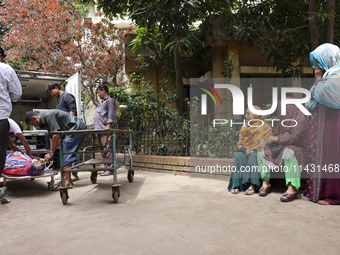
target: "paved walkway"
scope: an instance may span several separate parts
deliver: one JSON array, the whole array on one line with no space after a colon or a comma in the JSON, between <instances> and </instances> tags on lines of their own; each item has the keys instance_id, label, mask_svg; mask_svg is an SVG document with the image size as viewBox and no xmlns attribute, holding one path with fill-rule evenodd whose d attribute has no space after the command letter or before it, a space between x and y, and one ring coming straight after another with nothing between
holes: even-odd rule
<instances>
[{"instance_id":1,"label":"paved walkway","mask_svg":"<svg viewBox=\"0 0 340 255\"><path fill-rule=\"evenodd\" d=\"M322 206L313 203L304 198L288 203L280 203L279 198L284 189L280 189L263 198L256 195L246 197L243 193L232 195L226 191L227 182L216 180L150 172L135 172L135 182L128 183L125 172L120 169L118 179L121 184L121 196L117 205L112 203L111 190L112 177L98 177L98 184L90 184L88 172L80 173L81 180L76 182L73 189L69 193L70 197L67 205L62 205L59 192L47 191L46 178L41 178L34 181L12 181L8 183L8 198L12 200L10 204L0 206L2 232L1 253L5 255L16 254L73 254L238 254L340 254L340 206Z\"/></svg>"}]
</instances>

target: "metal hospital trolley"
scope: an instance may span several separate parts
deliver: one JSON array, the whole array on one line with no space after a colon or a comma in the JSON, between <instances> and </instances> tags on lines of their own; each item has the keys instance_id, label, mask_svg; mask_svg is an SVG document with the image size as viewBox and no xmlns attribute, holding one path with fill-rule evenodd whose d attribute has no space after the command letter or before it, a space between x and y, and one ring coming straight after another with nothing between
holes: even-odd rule
<instances>
[{"instance_id":1,"label":"metal hospital trolley","mask_svg":"<svg viewBox=\"0 0 340 255\"><path fill-rule=\"evenodd\" d=\"M59 131L51 132L52 135L59 134L60 141L60 145L62 145L66 135L75 135L84 134L85 136L92 135L92 145L87 147L83 150L78 152L77 154L90 154L91 158L73 166L65 170L63 170L64 163L63 156L67 154L76 154L73 152L65 153L62 146L60 146L60 155L61 177L61 187L59 187L60 195L63 204L66 205L69 197L68 193L68 189L65 185L65 177L64 179L65 172L74 172L91 171L90 181L94 184L97 182L97 172L101 170L108 171L113 171L113 184L111 185L113 202L117 203L120 196L120 186L122 185L117 183L117 169L129 163L127 178L129 182L133 182L134 176L134 170L132 170L132 144L131 135L132 131L116 129L107 129L103 130L85 130L63 131ZM128 144L124 146L124 157L117 158L116 151L116 139L117 133L128 137ZM112 142L108 141L108 146L103 150L96 148L95 143L96 135L103 134L109 135L109 139L111 138ZM96 158L95 155L99 152L112 152L112 158ZM98 165L102 165L103 164L113 164L112 168L95 167Z\"/></svg>"}]
</instances>

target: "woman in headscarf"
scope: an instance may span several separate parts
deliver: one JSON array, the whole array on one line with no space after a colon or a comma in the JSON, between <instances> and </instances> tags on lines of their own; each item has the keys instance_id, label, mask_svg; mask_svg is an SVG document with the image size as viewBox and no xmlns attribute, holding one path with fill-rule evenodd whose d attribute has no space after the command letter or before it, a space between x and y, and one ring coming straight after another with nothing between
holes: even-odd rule
<instances>
[{"instance_id":1,"label":"woman in headscarf","mask_svg":"<svg viewBox=\"0 0 340 255\"><path fill-rule=\"evenodd\" d=\"M272 128L263 120L263 116L253 114L247 108L245 116L245 124L241 127L238 145L239 149L235 156L230 179L228 189L231 193L236 194L242 191L246 191L245 195L253 195L257 191L258 191L261 185L261 181L260 176L258 171L257 160L257 149L259 144L273 134L272 132ZM261 110L261 108L257 106L253 106L258 110Z\"/></svg>"},{"instance_id":2,"label":"woman in headscarf","mask_svg":"<svg viewBox=\"0 0 340 255\"><path fill-rule=\"evenodd\" d=\"M309 147L308 162L309 179L306 183L305 196L315 202L324 205L335 204L340 206L340 175L339 171L340 157L340 51L338 46L327 43L319 46L314 51L310 53L310 61L313 68L316 80L311 90L312 99L306 103L306 108L311 111L312 116L308 117L308 143Z\"/></svg>"},{"instance_id":3,"label":"woman in headscarf","mask_svg":"<svg viewBox=\"0 0 340 255\"><path fill-rule=\"evenodd\" d=\"M286 106L286 115L282 115L280 106L278 109L278 121L274 129L274 136L271 136L259 145L258 162L262 179L263 180L259 195L262 196L266 196L270 191L270 172L284 172L287 189L281 196L280 200L283 202L290 202L297 198L297 192L300 187L300 183L301 169L304 169L307 163L307 145L308 124L305 115L294 105L290 104ZM276 155L274 148L279 149L279 153Z\"/></svg>"}]
</instances>

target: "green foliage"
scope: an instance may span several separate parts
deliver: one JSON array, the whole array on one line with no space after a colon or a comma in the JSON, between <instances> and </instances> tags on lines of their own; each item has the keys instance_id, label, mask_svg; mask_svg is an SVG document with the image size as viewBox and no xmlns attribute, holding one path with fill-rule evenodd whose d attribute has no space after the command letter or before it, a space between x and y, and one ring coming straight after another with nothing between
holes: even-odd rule
<instances>
[{"instance_id":1,"label":"green foliage","mask_svg":"<svg viewBox=\"0 0 340 255\"><path fill-rule=\"evenodd\" d=\"M172 78L176 77L176 89L178 92L177 109L180 114L186 111L186 104L184 104L184 89L182 77L184 75L183 66L183 57L188 58L200 52L203 46L199 31L195 26L195 22L200 21L206 17L215 7L222 3L227 5L230 1L210 0L205 1L191 0L172 1L164 0L151 1L137 0L97 0L98 8L102 8L104 13L110 17L129 17L137 26L146 28L148 34L153 36L142 36L136 43L149 47L150 45L150 50L154 51L155 61L161 60L167 64L167 69Z\"/></svg>"},{"instance_id":2,"label":"green foliage","mask_svg":"<svg viewBox=\"0 0 340 255\"><path fill-rule=\"evenodd\" d=\"M197 51L201 51L202 42L207 42L220 38L216 35L223 35L222 39L227 37L241 40L248 45L257 49L259 53L268 60L268 64L276 67L278 71L282 71L282 76L301 76L301 65L297 63L297 59L308 57L310 50L310 39L309 20L315 18L320 36L320 44L324 43L322 35L324 31L326 19L330 16L326 12L326 1L316 0L317 12L309 12L309 1L283 0L259 0L201 1L188 0L178 1L170 1L164 0L154 1L132 0L99 0L98 3L105 13L112 16L129 16L138 26L147 28L150 33L154 34L161 33L163 42L161 48L170 50L172 45L180 45L181 51L184 55L189 56ZM340 45L340 15L334 15L334 44ZM195 29L192 24L197 21L202 21L201 30ZM335 1L335 14L340 12L340 1ZM153 37L149 37L149 45L153 47L152 43Z\"/></svg>"},{"instance_id":3,"label":"green foliage","mask_svg":"<svg viewBox=\"0 0 340 255\"><path fill-rule=\"evenodd\" d=\"M196 96L192 97L191 102L189 102L190 104L190 110L191 116L197 116L199 114L200 106L200 99Z\"/></svg>"},{"instance_id":4,"label":"green foliage","mask_svg":"<svg viewBox=\"0 0 340 255\"><path fill-rule=\"evenodd\" d=\"M228 78L232 78L232 73L235 68L234 63L234 56L232 52L231 53L227 60L224 60L224 64L223 64L225 68L226 69L221 70L221 75L223 75L223 76Z\"/></svg>"},{"instance_id":5,"label":"green foliage","mask_svg":"<svg viewBox=\"0 0 340 255\"><path fill-rule=\"evenodd\" d=\"M110 95L119 101L121 105L126 105L127 110L121 112L120 118L122 121L126 121L133 123L138 120L141 121L149 121L153 120L156 121L160 119L173 119L177 117L176 112L170 105L175 102L177 97L177 93L169 90L167 83L168 81L164 79L161 81L162 87L159 94L154 93L153 84L147 78L146 68L148 64L143 57L139 56L140 65L138 67L137 71L131 74L130 77L132 91L128 92L128 88L123 86L116 88L110 90Z\"/></svg>"},{"instance_id":6,"label":"green foliage","mask_svg":"<svg viewBox=\"0 0 340 255\"><path fill-rule=\"evenodd\" d=\"M159 29L156 25L154 31L150 31L147 27L142 27L136 28L136 34L137 34L136 38L131 41L132 50L136 52L141 46L143 46L148 50L149 50L148 54L156 53L160 51L162 47L162 39L163 41L162 33L161 35Z\"/></svg>"},{"instance_id":7,"label":"green foliage","mask_svg":"<svg viewBox=\"0 0 340 255\"><path fill-rule=\"evenodd\" d=\"M170 91L167 85L167 80L161 80L161 90L158 94L154 92L153 84L147 78L146 68L148 64L143 57L139 56L139 65L136 72L131 74L130 79L130 88L123 86L109 89L110 96L116 99L122 105L126 105L126 110L121 111L119 118L119 125L123 125L126 128L133 131L134 150L139 153L150 154L166 154L169 146L169 136L172 140L176 140L177 147L183 147L182 142L186 137L188 132L187 121L181 118L176 111L171 105L177 100L177 93L174 91ZM147 145L144 140L153 141ZM177 150L177 148L172 148L172 150ZM145 137L149 135L151 137Z\"/></svg>"},{"instance_id":8,"label":"green foliage","mask_svg":"<svg viewBox=\"0 0 340 255\"><path fill-rule=\"evenodd\" d=\"M217 125L213 127L212 123L207 123L203 125L204 120L200 121L195 121L195 120L191 122L191 136L190 151L190 155L196 157L223 158L233 157L237 150L237 145L239 134L239 128L235 126L230 127L230 125ZM230 124L230 117L228 121Z\"/></svg>"},{"instance_id":9,"label":"green foliage","mask_svg":"<svg viewBox=\"0 0 340 255\"><path fill-rule=\"evenodd\" d=\"M275 112L271 114L266 116L265 119L277 119L277 111L275 111ZM267 110L271 108L272 106L272 104L270 103L266 104L262 104L264 105L260 108L263 110Z\"/></svg>"},{"instance_id":10,"label":"green foliage","mask_svg":"<svg viewBox=\"0 0 340 255\"><path fill-rule=\"evenodd\" d=\"M240 126L220 125L216 125L214 128L211 122L213 120L206 116L200 114L200 100L196 96L191 99L190 110L191 115L190 118L190 155L196 157L220 158L233 157L237 149L237 145L239 134ZM223 97L222 100L224 102L228 101L232 101L232 98ZM226 118L230 124L231 118Z\"/></svg>"},{"instance_id":11,"label":"green foliage","mask_svg":"<svg viewBox=\"0 0 340 255\"><path fill-rule=\"evenodd\" d=\"M244 1L240 3L235 13L232 17L232 22L230 15L223 19L231 37L236 39L240 39L245 42L250 46L256 48L260 54L264 56L269 61L273 61L273 65L276 66L278 71L282 71L283 75L296 76L301 76L300 65L294 64L299 57L305 58L309 53L310 39L307 20L308 2L304 1L286 0L288 1L269 0L267 1Z\"/></svg>"},{"instance_id":12,"label":"green foliage","mask_svg":"<svg viewBox=\"0 0 340 255\"><path fill-rule=\"evenodd\" d=\"M253 0L239 1L233 5L234 11L230 12L221 10L221 12L215 15L214 22L218 21L221 29L225 29L230 37L236 39L240 39L248 45L257 49L258 52L268 60L268 64L276 67L277 71L281 71L283 76L290 76L297 77L301 76L301 65L296 61L300 59L304 60L309 55L311 42L309 20L315 18L317 28L320 34L319 43L325 43L324 34L327 18L331 16L326 13L326 1L316 0L317 11L313 13L309 11L309 1L283 0L265 0L261 1ZM334 27L334 44L340 44L340 16L335 14ZM335 13L339 13L340 9L340 2L335 0Z\"/></svg>"},{"instance_id":13,"label":"green foliage","mask_svg":"<svg viewBox=\"0 0 340 255\"><path fill-rule=\"evenodd\" d=\"M5 26L4 22L0 21L0 42L3 40L3 36L6 31L8 31L7 27ZM0 1L0 8L4 8L4 6L3 1Z\"/></svg>"},{"instance_id":14,"label":"green foliage","mask_svg":"<svg viewBox=\"0 0 340 255\"><path fill-rule=\"evenodd\" d=\"M164 80L162 81L163 85L160 95L155 95L152 87L150 86L128 92L128 88L124 86L119 87L110 89L110 95L114 98L120 102L120 104L124 105L128 108L121 112L119 116L120 120L130 122L128 123L133 124L137 121L156 121L160 119L174 119L176 116L176 111L169 106L168 103L172 103L176 98L175 92L171 92L167 87L166 82L168 81ZM130 78L136 80L139 75L135 73ZM140 86L138 85L132 87L137 88Z\"/></svg>"}]
</instances>

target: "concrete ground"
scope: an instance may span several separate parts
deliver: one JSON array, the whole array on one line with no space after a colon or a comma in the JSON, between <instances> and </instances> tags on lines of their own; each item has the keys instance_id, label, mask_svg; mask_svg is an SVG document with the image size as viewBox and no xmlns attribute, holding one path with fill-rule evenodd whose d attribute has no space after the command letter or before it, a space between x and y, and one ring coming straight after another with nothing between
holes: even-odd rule
<instances>
[{"instance_id":1,"label":"concrete ground","mask_svg":"<svg viewBox=\"0 0 340 255\"><path fill-rule=\"evenodd\" d=\"M68 204L63 206L58 192L48 192L46 182L49 178L41 178L34 181L8 181L8 197L12 200L10 204L0 206L1 224L1 254L7 255L14 254L73 254L220 254L340 254L340 206L323 206L310 202L304 197L290 203L280 203L279 198L284 189L278 189L264 198L257 195L245 196L243 192L233 196L226 190L227 182L223 181L160 173L135 171L135 179L133 183L128 183L125 171L119 170L118 182L122 184L120 201L114 205L111 195L112 176L98 177L98 184L91 184L88 171L80 173L81 180L75 182L74 188L70 190Z\"/></svg>"}]
</instances>

